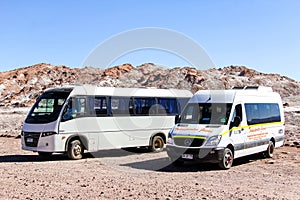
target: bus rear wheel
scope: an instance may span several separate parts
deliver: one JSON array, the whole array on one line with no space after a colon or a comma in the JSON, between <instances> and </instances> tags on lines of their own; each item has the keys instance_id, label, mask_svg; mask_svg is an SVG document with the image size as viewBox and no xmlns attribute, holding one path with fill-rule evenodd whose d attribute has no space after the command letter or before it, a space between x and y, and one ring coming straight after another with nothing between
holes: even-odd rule
<instances>
[{"instance_id":1,"label":"bus rear wheel","mask_svg":"<svg viewBox=\"0 0 300 200\"><path fill-rule=\"evenodd\" d=\"M83 155L84 149L82 143L81 144L80 140L74 140L69 143L67 153L69 158L75 160L81 159Z\"/></svg>"},{"instance_id":2,"label":"bus rear wheel","mask_svg":"<svg viewBox=\"0 0 300 200\"><path fill-rule=\"evenodd\" d=\"M154 152L161 152L163 150L164 146L164 141L162 137L160 136L154 136L151 143L150 148L151 151Z\"/></svg>"}]
</instances>

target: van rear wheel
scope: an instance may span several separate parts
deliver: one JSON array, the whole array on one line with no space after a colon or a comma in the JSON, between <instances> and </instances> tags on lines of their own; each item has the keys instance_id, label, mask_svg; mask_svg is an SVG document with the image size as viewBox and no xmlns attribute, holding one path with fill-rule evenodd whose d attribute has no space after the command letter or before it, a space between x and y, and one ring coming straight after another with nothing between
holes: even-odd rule
<instances>
[{"instance_id":1,"label":"van rear wheel","mask_svg":"<svg viewBox=\"0 0 300 200\"><path fill-rule=\"evenodd\" d=\"M233 155L232 151L228 148L227 147L224 151L223 156L220 162L219 163L219 167L222 169L227 169L231 168L231 167L233 163Z\"/></svg>"},{"instance_id":2,"label":"van rear wheel","mask_svg":"<svg viewBox=\"0 0 300 200\"><path fill-rule=\"evenodd\" d=\"M164 146L164 141L162 137L160 136L157 136L153 137L153 138L151 142L150 149L153 152L161 152L163 150Z\"/></svg>"},{"instance_id":3,"label":"van rear wheel","mask_svg":"<svg viewBox=\"0 0 300 200\"><path fill-rule=\"evenodd\" d=\"M69 158L75 160L81 159L83 155L84 149L82 143L81 144L80 140L74 140L69 143L67 153Z\"/></svg>"},{"instance_id":4,"label":"van rear wheel","mask_svg":"<svg viewBox=\"0 0 300 200\"><path fill-rule=\"evenodd\" d=\"M271 141L269 141L269 144L267 149L264 153L265 157L268 158L272 158L274 154L274 151L275 147L273 142Z\"/></svg>"}]
</instances>

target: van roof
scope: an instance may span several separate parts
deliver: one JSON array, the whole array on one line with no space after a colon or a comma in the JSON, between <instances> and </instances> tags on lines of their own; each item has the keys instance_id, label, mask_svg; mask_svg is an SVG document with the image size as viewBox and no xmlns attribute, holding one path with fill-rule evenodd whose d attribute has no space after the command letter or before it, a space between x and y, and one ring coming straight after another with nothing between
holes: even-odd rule
<instances>
[{"instance_id":1,"label":"van roof","mask_svg":"<svg viewBox=\"0 0 300 200\"><path fill-rule=\"evenodd\" d=\"M227 90L201 90L196 93L195 94L190 100L189 102L192 103L232 103L235 101L254 101L258 99L259 98L267 98L274 99L271 101L277 101L275 100L280 99L280 97L278 93L272 91L272 88L268 87L258 87L256 88L235 88Z\"/></svg>"}]
</instances>

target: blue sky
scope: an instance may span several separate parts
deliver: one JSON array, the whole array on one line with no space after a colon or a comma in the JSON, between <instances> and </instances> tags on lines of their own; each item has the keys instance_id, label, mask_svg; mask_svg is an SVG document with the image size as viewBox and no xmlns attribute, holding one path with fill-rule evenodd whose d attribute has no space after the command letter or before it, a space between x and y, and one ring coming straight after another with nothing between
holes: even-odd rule
<instances>
[{"instance_id":1,"label":"blue sky","mask_svg":"<svg viewBox=\"0 0 300 200\"><path fill-rule=\"evenodd\" d=\"M285 0L213 0L183 1L169 0L161 1L155 0L151 1L119 0L104 1L90 0L85 1L57 0L48 1L28 0L0 0L0 71L8 70L31 65L42 62L73 67L82 67L84 60L94 48L109 38L119 33L133 29L147 27L154 27L170 29L181 33L191 38L204 48L217 67L224 67L230 65L243 65L262 72L271 73L279 73L300 80L300 15L300 1ZM134 52L118 59L112 64L119 64L127 62L137 65L147 62L152 62L171 67L188 65L184 60L165 52L147 50Z\"/></svg>"}]
</instances>

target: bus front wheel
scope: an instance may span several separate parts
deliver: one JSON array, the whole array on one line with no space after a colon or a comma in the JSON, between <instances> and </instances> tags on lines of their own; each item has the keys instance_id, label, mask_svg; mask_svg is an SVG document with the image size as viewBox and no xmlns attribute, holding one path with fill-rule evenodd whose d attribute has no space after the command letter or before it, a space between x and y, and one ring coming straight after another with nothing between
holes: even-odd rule
<instances>
[{"instance_id":1,"label":"bus front wheel","mask_svg":"<svg viewBox=\"0 0 300 200\"><path fill-rule=\"evenodd\" d=\"M74 140L69 143L67 153L69 158L75 160L81 159L83 155L84 149L82 143L81 144L80 140Z\"/></svg>"},{"instance_id":2,"label":"bus front wheel","mask_svg":"<svg viewBox=\"0 0 300 200\"><path fill-rule=\"evenodd\" d=\"M161 152L163 150L164 146L164 141L162 137L160 136L154 136L151 143L150 150L153 152Z\"/></svg>"}]
</instances>

